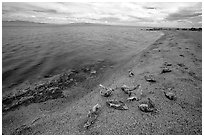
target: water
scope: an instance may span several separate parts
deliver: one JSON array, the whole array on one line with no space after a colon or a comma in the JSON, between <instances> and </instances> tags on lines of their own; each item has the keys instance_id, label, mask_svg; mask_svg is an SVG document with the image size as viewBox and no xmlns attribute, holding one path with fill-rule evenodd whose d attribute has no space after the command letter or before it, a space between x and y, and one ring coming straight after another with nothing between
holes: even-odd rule
<instances>
[{"instance_id":1,"label":"water","mask_svg":"<svg viewBox=\"0 0 204 137\"><path fill-rule=\"evenodd\" d=\"M13 85L17 85L26 81L43 79L46 76L50 76L61 73L70 69L82 66L86 64L92 64L102 60L112 62L112 64L118 64L127 60L144 49L161 36L161 32L157 32L141 31L140 28L135 27L113 26L91 25L47 25L43 24L33 25L9 25L8 23L2 27L2 61L3 69L2 67L3 86L4 88Z\"/></svg>"}]
</instances>

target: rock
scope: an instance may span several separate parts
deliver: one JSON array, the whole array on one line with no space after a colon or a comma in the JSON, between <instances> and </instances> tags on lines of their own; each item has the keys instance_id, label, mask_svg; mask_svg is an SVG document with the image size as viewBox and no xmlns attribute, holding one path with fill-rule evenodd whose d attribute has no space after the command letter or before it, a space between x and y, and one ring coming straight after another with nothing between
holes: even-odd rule
<instances>
[{"instance_id":1,"label":"rock","mask_svg":"<svg viewBox=\"0 0 204 137\"><path fill-rule=\"evenodd\" d=\"M89 67L81 69L85 72L89 72L90 70L90 68Z\"/></svg>"},{"instance_id":2,"label":"rock","mask_svg":"<svg viewBox=\"0 0 204 137\"><path fill-rule=\"evenodd\" d=\"M54 93L58 90L61 90L57 87L50 87L52 88L48 88L47 90L52 93Z\"/></svg>"},{"instance_id":3,"label":"rock","mask_svg":"<svg viewBox=\"0 0 204 137\"><path fill-rule=\"evenodd\" d=\"M23 103L28 103L30 101L31 102L34 97L35 96L29 96L27 97L23 97L19 100L18 105L22 104Z\"/></svg>"},{"instance_id":4,"label":"rock","mask_svg":"<svg viewBox=\"0 0 204 137\"><path fill-rule=\"evenodd\" d=\"M152 90L151 90L147 93L152 94L156 93Z\"/></svg>"},{"instance_id":5,"label":"rock","mask_svg":"<svg viewBox=\"0 0 204 137\"><path fill-rule=\"evenodd\" d=\"M164 62L164 66L172 66L172 64L167 62Z\"/></svg>"},{"instance_id":6,"label":"rock","mask_svg":"<svg viewBox=\"0 0 204 137\"><path fill-rule=\"evenodd\" d=\"M69 81L71 82L75 80L73 79L72 77Z\"/></svg>"},{"instance_id":7,"label":"rock","mask_svg":"<svg viewBox=\"0 0 204 137\"><path fill-rule=\"evenodd\" d=\"M102 90L105 90L103 93L101 89L100 94L105 97L107 97L111 96L113 91L114 91L114 89L106 87L101 84L98 85L102 88L104 89Z\"/></svg>"},{"instance_id":8,"label":"rock","mask_svg":"<svg viewBox=\"0 0 204 137\"><path fill-rule=\"evenodd\" d=\"M134 75L134 74L130 69L129 71L129 77L135 76Z\"/></svg>"},{"instance_id":9,"label":"rock","mask_svg":"<svg viewBox=\"0 0 204 137\"><path fill-rule=\"evenodd\" d=\"M141 103L140 104L139 106L138 106L141 111L146 112L151 112L155 111L155 106L153 102L152 102L150 98L147 99L149 100Z\"/></svg>"},{"instance_id":10,"label":"rock","mask_svg":"<svg viewBox=\"0 0 204 137\"><path fill-rule=\"evenodd\" d=\"M164 67L162 70L161 75L163 73L167 73L173 71L169 69L170 68Z\"/></svg>"},{"instance_id":11,"label":"rock","mask_svg":"<svg viewBox=\"0 0 204 137\"><path fill-rule=\"evenodd\" d=\"M2 112L5 112L9 110L10 108L11 107L2 106Z\"/></svg>"},{"instance_id":12,"label":"rock","mask_svg":"<svg viewBox=\"0 0 204 137\"><path fill-rule=\"evenodd\" d=\"M186 66L182 63L178 63L177 65L181 67L185 67Z\"/></svg>"},{"instance_id":13,"label":"rock","mask_svg":"<svg viewBox=\"0 0 204 137\"><path fill-rule=\"evenodd\" d=\"M145 78L146 81L151 82L156 82L156 80L153 74L149 74L151 75L146 75Z\"/></svg>"},{"instance_id":14,"label":"rock","mask_svg":"<svg viewBox=\"0 0 204 137\"><path fill-rule=\"evenodd\" d=\"M53 76L51 75L47 74L43 76L45 78L49 78Z\"/></svg>"},{"instance_id":15,"label":"rock","mask_svg":"<svg viewBox=\"0 0 204 137\"><path fill-rule=\"evenodd\" d=\"M123 110L127 110L128 108L126 104L124 102L115 100L110 100L105 103L110 107L113 107L114 109Z\"/></svg>"},{"instance_id":16,"label":"rock","mask_svg":"<svg viewBox=\"0 0 204 137\"><path fill-rule=\"evenodd\" d=\"M31 103L34 98L34 96L24 96L26 97L22 97L19 99L15 99L9 104L3 104L3 110L2 108L3 112L8 111L12 109L14 109L18 107L19 105L26 104L26 105L30 103L30 101Z\"/></svg>"},{"instance_id":17,"label":"rock","mask_svg":"<svg viewBox=\"0 0 204 137\"><path fill-rule=\"evenodd\" d=\"M175 94L171 91L167 91L169 92L164 92L165 96L169 99L172 100L176 100L177 98Z\"/></svg>"}]
</instances>

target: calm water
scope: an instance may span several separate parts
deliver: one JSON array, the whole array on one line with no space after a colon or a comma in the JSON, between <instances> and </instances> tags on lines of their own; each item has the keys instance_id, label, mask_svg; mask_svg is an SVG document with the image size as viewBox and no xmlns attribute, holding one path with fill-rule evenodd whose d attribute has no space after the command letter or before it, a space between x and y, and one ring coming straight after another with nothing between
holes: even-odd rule
<instances>
[{"instance_id":1,"label":"calm water","mask_svg":"<svg viewBox=\"0 0 204 137\"><path fill-rule=\"evenodd\" d=\"M100 60L108 60L116 64L128 59L142 50L152 43L161 36L161 32L152 32L142 31L138 28L134 27L108 26L85 25L61 26L50 26L46 25L28 26L19 25L15 26L11 26L7 25L2 27L2 58L3 58L2 62L3 66L2 70L3 80L3 87L6 87L12 84L18 84L28 80L35 79L40 79L44 77L44 76L58 74L69 69L81 66L85 64L92 64Z\"/></svg>"}]
</instances>

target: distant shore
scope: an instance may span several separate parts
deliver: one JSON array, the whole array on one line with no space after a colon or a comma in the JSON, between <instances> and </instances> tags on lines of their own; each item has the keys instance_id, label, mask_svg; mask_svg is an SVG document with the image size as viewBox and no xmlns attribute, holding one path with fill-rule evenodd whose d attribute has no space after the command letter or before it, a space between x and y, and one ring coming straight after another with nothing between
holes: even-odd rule
<instances>
[{"instance_id":1,"label":"distant shore","mask_svg":"<svg viewBox=\"0 0 204 137\"><path fill-rule=\"evenodd\" d=\"M149 28L145 30L150 31L156 31L169 30L177 30L190 31L202 31L202 28L195 28L191 27L193 28Z\"/></svg>"},{"instance_id":2,"label":"distant shore","mask_svg":"<svg viewBox=\"0 0 204 137\"><path fill-rule=\"evenodd\" d=\"M134 26L120 25L109 24L93 23L87 23L83 22L79 23L74 23L60 24L44 23L35 22L23 21L2 21L2 26L47 26L45 25L50 26L85 26L83 25L88 26L114 26L118 27L116 26L125 27L133 27L144 28L148 28L146 29L141 29L144 30L153 31L170 30L181 30L198 31L202 31L202 28L195 27L187 28L176 28L160 27L155 27L151 28L153 27L138 26Z\"/></svg>"}]
</instances>

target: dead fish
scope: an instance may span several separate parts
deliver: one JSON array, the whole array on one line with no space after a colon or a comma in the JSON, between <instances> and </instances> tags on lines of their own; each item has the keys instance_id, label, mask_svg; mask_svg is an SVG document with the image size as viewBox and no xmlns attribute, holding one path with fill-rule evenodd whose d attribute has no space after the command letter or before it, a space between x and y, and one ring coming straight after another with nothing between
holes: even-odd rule
<instances>
[{"instance_id":1,"label":"dead fish","mask_svg":"<svg viewBox=\"0 0 204 137\"><path fill-rule=\"evenodd\" d=\"M150 98L149 97L147 102L144 102L142 103L138 106L141 111L146 112L151 112L155 111L155 106L153 102L152 102Z\"/></svg>"},{"instance_id":2,"label":"dead fish","mask_svg":"<svg viewBox=\"0 0 204 137\"><path fill-rule=\"evenodd\" d=\"M154 76L155 75L149 74L151 75L146 75L145 78L146 81L151 82L156 82L156 80Z\"/></svg>"},{"instance_id":3,"label":"dead fish","mask_svg":"<svg viewBox=\"0 0 204 137\"><path fill-rule=\"evenodd\" d=\"M128 108L126 104L124 102L115 100L110 100L105 103L110 107L112 107L119 110L127 110Z\"/></svg>"},{"instance_id":4,"label":"dead fish","mask_svg":"<svg viewBox=\"0 0 204 137\"><path fill-rule=\"evenodd\" d=\"M113 94L111 93L115 90L114 89L106 87L101 84L99 86L105 90L107 91L103 93L104 92L100 91L100 94L105 97L109 97L109 96Z\"/></svg>"},{"instance_id":5,"label":"dead fish","mask_svg":"<svg viewBox=\"0 0 204 137\"><path fill-rule=\"evenodd\" d=\"M131 91L129 87L127 85L123 85L121 88L123 92L124 91L126 95L127 93L130 97L131 94Z\"/></svg>"},{"instance_id":6,"label":"dead fish","mask_svg":"<svg viewBox=\"0 0 204 137\"><path fill-rule=\"evenodd\" d=\"M88 114L88 118L90 114L93 113L98 113L98 112L101 107L101 105L97 104L94 106L93 107L89 112Z\"/></svg>"},{"instance_id":7,"label":"dead fish","mask_svg":"<svg viewBox=\"0 0 204 137\"><path fill-rule=\"evenodd\" d=\"M134 74L130 69L129 71L129 77L135 76L134 75Z\"/></svg>"},{"instance_id":8,"label":"dead fish","mask_svg":"<svg viewBox=\"0 0 204 137\"><path fill-rule=\"evenodd\" d=\"M127 101L135 101L133 100L139 101L140 99L136 96L132 96L128 98L127 97Z\"/></svg>"},{"instance_id":9,"label":"dead fish","mask_svg":"<svg viewBox=\"0 0 204 137\"><path fill-rule=\"evenodd\" d=\"M121 87L122 91L123 91L130 96L131 96L133 90L135 90L139 88L140 86L141 85L134 86L136 87L131 88L126 85L124 85Z\"/></svg>"},{"instance_id":10,"label":"dead fish","mask_svg":"<svg viewBox=\"0 0 204 137\"><path fill-rule=\"evenodd\" d=\"M98 118L99 112L99 111L101 107L99 104L97 104L94 106L93 107L89 112L87 116L87 118L84 124L84 128L88 129L91 125L95 123L96 119Z\"/></svg>"},{"instance_id":11,"label":"dead fish","mask_svg":"<svg viewBox=\"0 0 204 137\"><path fill-rule=\"evenodd\" d=\"M165 96L169 99L172 100L176 100L176 95L172 92L164 92Z\"/></svg>"},{"instance_id":12,"label":"dead fish","mask_svg":"<svg viewBox=\"0 0 204 137\"><path fill-rule=\"evenodd\" d=\"M98 117L98 115L94 113L91 113L87 119L86 120L84 124L84 128L88 129L91 125L95 123L95 122Z\"/></svg>"}]
</instances>

